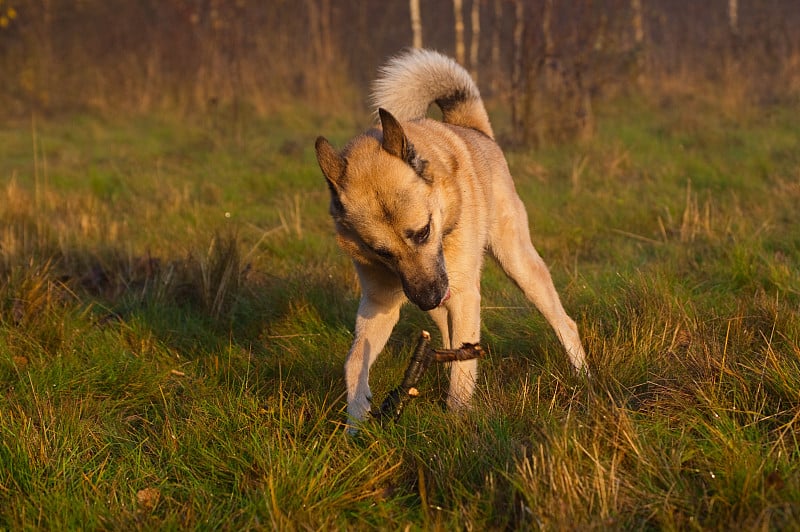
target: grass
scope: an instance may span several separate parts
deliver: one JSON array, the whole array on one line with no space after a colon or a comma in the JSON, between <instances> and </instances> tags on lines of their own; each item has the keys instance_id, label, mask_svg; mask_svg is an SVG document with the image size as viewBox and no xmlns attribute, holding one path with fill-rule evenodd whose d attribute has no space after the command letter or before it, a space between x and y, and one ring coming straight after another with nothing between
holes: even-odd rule
<instances>
[{"instance_id":1,"label":"grass","mask_svg":"<svg viewBox=\"0 0 800 532\"><path fill-rule=\"evenodd\" d=\"M327 212L327 191L314 162L313 138L322 132L340 143L360 127L354 122L302 114L234 122L223 114L189 121L164 116L44 118L0 127L0 529L253 529L404 528L437 529L792 529L800 526L800 218L800 160L795 108L777 107L732 115L691 101L676 107L628 99L600 110L598 137L585 144L508 152L519 190L527 203L536 245L551 267L565 305L580 324L594 375L589 383L573 375L553 333L494 264L487 264L484 280L484 361L474 410L461 418L442 410L447 375L439 368L424 379L422 393L396 425L367 427L356 439L345 435L342 365L349 343L359 291L350 265L335 245ZM423 314L409 307L371 377L378 399L398 383L419 329L433 327Z\"/></svg>"}]
</instances>

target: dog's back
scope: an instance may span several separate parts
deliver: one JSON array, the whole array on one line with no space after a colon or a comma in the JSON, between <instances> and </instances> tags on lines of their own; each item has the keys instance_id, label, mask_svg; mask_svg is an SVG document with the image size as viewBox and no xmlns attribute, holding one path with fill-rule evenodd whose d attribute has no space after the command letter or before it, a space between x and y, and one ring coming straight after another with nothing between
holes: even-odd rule
<instances>
[{"instance_id":1,"label":"dog's back","mask_svg":"<svg viewBox=\"0 0 800 532\"><path fill-rule=\"evenodd\" d=\"M435 103L441 108L444 122L458 126L474 129L493 139L494 134L478 89L468 72L452 59L431 50L411 49L393 58L380 70L379 75L373 86L372 101L376 109L384 108L401 121L409 121L424 118L431 103Z\"/></svg>"}]
</instances>

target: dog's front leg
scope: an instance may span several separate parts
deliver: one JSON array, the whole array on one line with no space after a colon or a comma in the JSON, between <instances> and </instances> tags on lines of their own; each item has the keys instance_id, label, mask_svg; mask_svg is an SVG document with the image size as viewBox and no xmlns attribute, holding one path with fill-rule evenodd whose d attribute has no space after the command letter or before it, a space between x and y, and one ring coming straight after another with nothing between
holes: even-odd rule
<instances>
[{"instance_id":1,"label":"dog's front leg","mask_svg":"<svg viewBox=\"0 0 800 532\"><path fill-rule=\"evenodd\" d=\"M476 289L466 292L453 294L447 305L450 314L451 342L451 347L455 349L466 343L476 344L480 342L480 305L481 297L477 281ZM448 409L457 411L468 407L477 381L477 358L471 360L452 362L450 372L450 384L447 401Z\"/></svg>"},{"instance_id":2,"label":"dog's front leg","mask_svg":"<svg viewBox=\"0 0 800 532\"><path fill-rule=\"evenodd\" d=\"M348 421L353 431L359 422L365 419L370 409L371 393L369 385L369 372L371 366L384 347L399 318L400 310L404 297L399 287L375 286L374 278L364 275L364 269L359 269L362 287L362 294L355 325L355 338L345 363L345 379L347 391L347 404Z\"/></svg>"},{"instance_id":3,"label":"dog's front leg","mask_svg":"<svg viewBox=\"0 0 800 532\"><path fill-rule=\"evenodd\" d=\"M392 309L375 309L372 303L362 300L356 321L355 338L345 363L345 379L347 390L347 403L348 423L354 426L365 419L370 408L371 394L369 383L369 369L385 345L393 329L399 318L399 305Z\"/></svg>"}]
</instances>

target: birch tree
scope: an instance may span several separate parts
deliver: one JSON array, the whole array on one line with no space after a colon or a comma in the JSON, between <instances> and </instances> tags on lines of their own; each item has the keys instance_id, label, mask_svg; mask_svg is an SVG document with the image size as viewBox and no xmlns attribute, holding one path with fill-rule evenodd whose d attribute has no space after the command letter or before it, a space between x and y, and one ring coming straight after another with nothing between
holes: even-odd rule
<instances>
[{"instance_id":1,"label":"birch tree","mask_svg":"<svg viewBox=\"0 0 800 532\"><path fill-rule=\"evenodd\" d=\"M512 75L511 100L512 127L518 139L522 137L523 124L521 107L522 103L523 89L522 85L523 59L524 11L524 0L514 0L515 14L513 34L513 52Z\"/></svg>"},{"instance_id":2,"label":"birch tree","mask_svg":"<svg viewBox=\"0 0 800 532\"><path fill-rule=\"evenodd\" d=\"M637 84L643 83L644 69L644 36L643 19L642 4L641 0L631 0L632 19L631 19L634 38L634 78Z\"/></svg>"},{"instance_id":3,"label":"birch tree","mask_svg":"<svg viewBox=\"0 0 800 532\"><path fill-rule=\"evenodd\" d=\"M500 87L498 81L500 77L501 68L500 67L500 59L501 55L500 46L500 39L502 16L502 0L493 0L493 9L494 7L491 41L491 51L492 75L490 85L491 92L496 95Z\"/></svg>"},{"instance_id":4,"label":"birch tree","mask_svg":"<svg viewBox=\"0 0 800 532\"><path fill-rule=\"evenodd\" d=\"M738 34L739 29L738 24L738 0L728 0L728 13L729 27L732 34Z\"/></svg>"},{"instance_id":5,"label":"birch tree","mask_svg":"<svg viewBox=\"0 0 800 532\"><path fill-rule=\"evenodd\" d=\"M457 62L462 65L465 65L464 25L462 9L463 5L462 0L453 0L454 18L455 20L454 24L455 36L455 54Z\"/></svg>"},{"instance_id":6,"label":"birch tree","mask_svg":"<svg viewBox=\"0 0 800 532\"><path fill-rule=\"evenodd\" d=\"M309 79L314 84L313 89L318 95L328 93L331 88L331 81L328 75L332 64L333 44L331 29L331 5L330 0L306 0L307 14L310 28L312 57L321 75Z\"/></svg>"},{"instance_id":7,"label":"birch tree","mask_svg":"<svg viewBox=\"0 0 800 532\"><path fill-rule=\"evenodd\" d=\"M413 37L413 48L422 48L423 44L422 35L422 28L420 10L420 4L419 0L409 0L409 4L411 21L411 25Z\"/></svg>"},{"instance_id":8,"label":"birch tree","mask_svg":"<svg viewBox=\"0 0 800 532\"><path fill-rule=\"evenodd\" d=\"M470 69L472 76L476 83L478 82L478 73L480 33L480 0L473 0L471 10L471 29L470 54Z\"/></svg>"}]
</instances>

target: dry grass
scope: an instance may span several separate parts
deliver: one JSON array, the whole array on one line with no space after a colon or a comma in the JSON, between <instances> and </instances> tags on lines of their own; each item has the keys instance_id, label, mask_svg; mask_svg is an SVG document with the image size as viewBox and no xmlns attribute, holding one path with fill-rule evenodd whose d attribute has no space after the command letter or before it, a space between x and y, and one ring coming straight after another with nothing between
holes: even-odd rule
<instances>
[{"instance_id":1,"label":"dry grass","mask_svg":"<svg viewBox=\"0 0 800 532\"><path fill-rule=\"evenodd\" d=\"M627 101L622 108L604 110L597 139L580 145L509 154L539 248L551 266L566 306L578 319L594 371L591 382L574 376L552 332L492 263L484 274L484 362L474 411L460 418L441 410L446 374L435 370L421 385L422 393L396 425L368 427L358 439L344 435L342 367L358 296L349 261L336 250L326 210L327 194L309 149L318 124L290 128L249 122L247 142L218 133L226 125L203 126L152 119L122 124L84 116L81 129L55 120L0 129L4 181L0 206L0 528L181 528L668 529L791 529L800 519L800 362L800 253L797 134L791 109L771 108L763 117L732 125L724 113L664 114L653 106ZM419 329L432 326L421 313L408 309L372 377L376 398L396 385ZM303 146L287 155L287 142Z\"/></svg>"}]
</instances>

